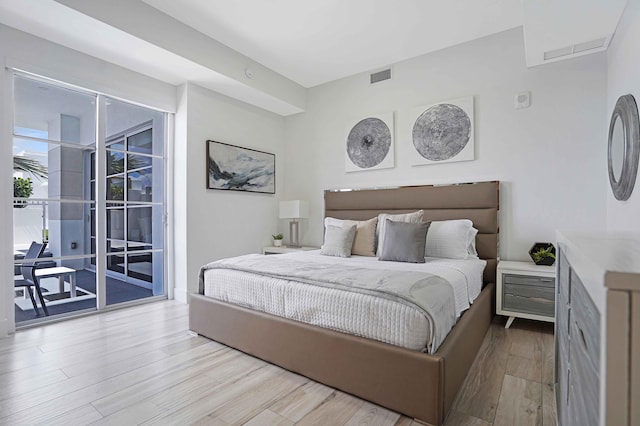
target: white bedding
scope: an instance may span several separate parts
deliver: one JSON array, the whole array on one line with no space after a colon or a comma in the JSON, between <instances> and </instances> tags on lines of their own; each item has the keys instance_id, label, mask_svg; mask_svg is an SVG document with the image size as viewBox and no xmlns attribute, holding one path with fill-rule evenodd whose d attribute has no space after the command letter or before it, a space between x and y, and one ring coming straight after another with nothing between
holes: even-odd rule
<instances>
[{"instance_id":1,"label":"white bedding","mask_svg":"<svg viewBox=\"0 0 640 426\"><path fill-rule=\"evenodd\" d=\"M341 290L225 269L208 269L204 275L204 294L213 298L279 316L415 350L424 350L430 336L430 323L420 310L395 301L366 294ZM374 269L421 271L440 276L449 282L453 289L457 316L469 307L481 291L483 271L487 262L478 259L456 260L437 258L427 258L424 264L379 261L374 257L353 256L349 259L320 255L318 250L277 255L291 260L293 266L298 259L310 262L344 264ZM427 352L434 353L438 347L429 347Z\"/></svg>"}]
</instances>

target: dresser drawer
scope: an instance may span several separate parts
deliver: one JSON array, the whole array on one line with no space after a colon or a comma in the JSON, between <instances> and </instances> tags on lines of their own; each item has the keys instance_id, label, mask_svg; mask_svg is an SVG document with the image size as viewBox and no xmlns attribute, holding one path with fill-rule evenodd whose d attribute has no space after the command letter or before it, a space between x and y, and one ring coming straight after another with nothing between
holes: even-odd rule
<instances>
[{"instance_id":1,"label":"dresser drawer","mask_svg":"<svg viewBox=\"0 0 640 426\"><path fill-rule=\"evenodd\" d=\"M593 365L597 367L600 365L600 350L601 346L600 337L601 333L600 324L600 314L577 275L572 270L571 281L571 295L572 299L571 306L571 323L576 326L570 330L571 339L577 343L583 344L587 355Z\"/></svg>"},{"instance_id":2,"label":"dresser drawer","mask_svg":"<svg viewBox=\"0 0 640 426\"><path fill-rule=\"evenodd\" d=\"M579 425L598 425L600 400L599 401L600 380L597 368L592 362L586 343L582 338L576 322L572 320L571 329L571 345L569 350L570 380L570 393L569 400L570 416L573 420L572 424Z\"/></svg>"},{"instance_id":3,"label":"dresser drawer","mask_svg":"<svg viewBox=\"0 0 640 426\"><path fill-rule=\"evenodd\" d=\"M561 392L564 403L565 405L568 400L568 386L569 382L568 380L569 358L569 343L568 336L564 336L564 338L559 338L556 342L556 349L557 351L555 359L556 363L556 380L559 386L556 392Z\"/></svg>"},{"instance_id":4,"label":"dresser drawer","mask_svg":"<svg viewBox=\"0 0 640 426\"><path fill-rule=\"evenodd\" d=\"M533 286L525 286L513 284L505 284L503 288L503 295L502 297L503 309L532 314L553 317L555 312L554 292L553 288Z\"/></svg>"},{"instance_id":5,"label":"dresser drawer","mask_svg":"<svg viewBox=\"0 0 640 426\"><path fill-rule=\"evenodd\" d=\"M558 341L562 340L565 348L568 348L569 341L570 327L570 323L571 311L569 307L565 307L557 306L556 313L556 321L555 334Z\"/></svg>"},{"instance_id":6,"label":"dresser drawer","mask_svg":"<svg viewBox=\"0 0 640 426\"><path fill-rule=\"evenodd\" d=\"M503 277L503 285L509 284L525 286L532 286L545 287L555 289L555 279L551 277L546 277L526 275L504 274Z\"/></svg>"}]
</instances>

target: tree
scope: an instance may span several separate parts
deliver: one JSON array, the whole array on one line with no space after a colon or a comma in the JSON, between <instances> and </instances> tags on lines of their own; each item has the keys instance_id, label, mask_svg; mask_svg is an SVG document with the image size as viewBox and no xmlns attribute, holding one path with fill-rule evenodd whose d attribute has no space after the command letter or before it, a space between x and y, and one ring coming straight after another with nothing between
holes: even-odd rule
<instances>
[{"instance_id":1,"label":"tree","mask_svg":"<svg viewBox=\"0 0 640 426\"><path fill-rule=\"evenodd\" d=\"M13 170L16 171L31 173L36 177L40 179L46 179L48 176L48 169L38 161L24 156L13 156Z\"/></svg>"},{"instance_id":2,"label":"tree","mask_svg":"<svg viewBox=\"0 0 640 426\"><path fill-rule=\"evenodd\" d=\"M32 183L31 178L24 178L14 177L13 180L14 194L14 198L29 198L33 193L33 187ZM14 200L14 208L23 208L27 207L27 202L24 200Z\"/></svg>"},{"instance_id":3,"label":"tree","mask_svg":"<svg viewBox=\"0 0 640 426\"><path fill-rule=\"evenodd\" d=\"M48 169L38 161L24 156L13 156L13 170L32 174L39 179L46 179L48 176ZM33 192L33 187L31 178L24 178L14 177L13 180L15 198L27 198L31 196ZM14 208L23 208L27 206L26 200L14 201Z\"/></svg>"}]
</instances>

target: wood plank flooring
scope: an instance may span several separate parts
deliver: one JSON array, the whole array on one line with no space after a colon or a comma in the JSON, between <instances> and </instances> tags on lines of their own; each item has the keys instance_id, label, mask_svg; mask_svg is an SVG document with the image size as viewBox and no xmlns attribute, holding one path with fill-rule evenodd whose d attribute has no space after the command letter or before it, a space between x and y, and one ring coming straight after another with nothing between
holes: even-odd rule
<instances>
[{"instance_id":1,"label":"wood plank flooring","mask_svg":"<svg viewBox=\"0 0 640 426\"><path fill-rule=\"evenodd\" d=\"M397 413L307 379L199 336L188 334L188 306L172 301L164 301L21 331L0 341L0 424L21 425L134 425L138 424L257 425L380 425L413 426L418 424ZM504 320L498 317L491 326L446 422L447 426L472 425L555 425L555 403L553 389L553 327L549 324L517 319L509 330L504 330Z\"/></svg>"}]
</instances>

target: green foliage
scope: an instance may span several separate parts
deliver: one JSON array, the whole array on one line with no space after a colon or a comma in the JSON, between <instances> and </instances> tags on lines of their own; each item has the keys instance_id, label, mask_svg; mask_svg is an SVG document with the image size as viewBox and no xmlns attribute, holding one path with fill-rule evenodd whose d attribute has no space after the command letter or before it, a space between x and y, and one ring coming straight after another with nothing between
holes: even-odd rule
<instances>
[{"instance_id":1,"label":"green foliage","mask_svg":"<svg viewBox=\"0 0 640 426\"><path fill-rule=\"evenodd\" d=\"M33 186L32 182L30 178L25 178L13 177L14 193L14 198L26 198L30 197L33 193ZM22 200L14 201L14 208L23 208L27 206L26 201Z\"/></svg>"},{"instance_id":2,"label":"green foliage","mask_svg":"<svg viewBox=\"0 0 640 426\"><path fill-rule=\"evenodd\" d=\"M551 251L555 248L551 245L546 248L541 248L531 254L532 257L535 263L539 262L543 259L549 257L555 260L556 258L555 254Z\"/></svg>"},{"instance_id":3,"label":"green foliage","mask_svg":"<svg viewBox=\"0 0 640 426\"><path fill-rule=\"evenodd\" d=\"M272 236L275 241L276 240L282 240L283 238L283 234L281 233L273 235Z\"/></svg>"},{"instance_id":4,"label":"green foliage","mask_svg":"<svg viewBox=\"0 0 640 426\"><path fill-rule=\"evenodd\" d=\"M124 189L122 186L116 185L111 185L110 188L110 199L115 200L124 200Z\"/></svg>"}]
</instances>

